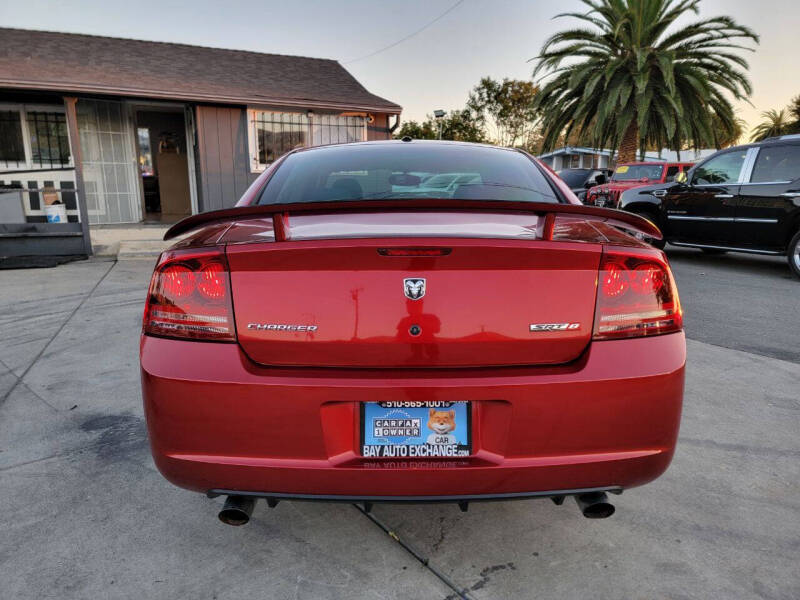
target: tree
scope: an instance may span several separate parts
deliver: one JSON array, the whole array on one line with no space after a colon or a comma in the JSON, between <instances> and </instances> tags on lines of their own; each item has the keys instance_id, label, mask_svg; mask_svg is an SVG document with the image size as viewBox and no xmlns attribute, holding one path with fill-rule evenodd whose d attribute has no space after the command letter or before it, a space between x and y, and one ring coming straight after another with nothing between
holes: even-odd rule
<instances>
[{"instance_id":1,"label":"tree","mask_svg":"<svg viewBox=\"0 0 800 600\"><path fill-rule=\"evenodd\" d=\"M581 0L590 10L585 13L567 13L558 16L577 18L589 26L561 31L546 40L538 56L534 74L545 73L547 81L542 86L534 105L542 112L545 148L551 148L562 134L569 135L575 130L590 137L596 147L612 146L617 148L620 162L635 160L636 150L649 146L677 148L688 142L696 147L713 143L712 112L729 130L734 128L734 111L727 94L736 99L745 99L752 91L745 72L749 64L734 50L748 49L742 42L749 40L758 42L758 35L726 16L701 19L677 29L672 27L677 19L688 12L698 13L699 0Z\"/></svg>"},{"instance_id":2,"label":"tree","mask_svg":"<svg viewBox=\"0 0 800 600\"><path fill-rule=\"evenodd\" d=\"M468 109L450 111L446 116L441 118L441 138L445 140L472 142L486 142L486 137L480 119ZM408 136L415 139L438 139L440 123L429 114L421 124L415 121L408 121L402 124L399 130L393 136L398 139Z\"/></svg>"},{"instance_id":3,"label":"tree","mask_svg":"<svg viewBox=\"0 0 800 600\"><path fill-rule=\"evenodd\" d=\"M751 141L760 141L770 137L781 136L792 132L793 128L793 124L789 119L785 108L779 111L772 109L761 113L761 116L764 120L755 127L751 136Z\"/></svg>"},{"instance_id":4,"label":"tree","mask_svg":"<svg viewBox=\"0 0 800 600\"><path fill-rule=\"evenodd\" d=\"M800 133L800 95L793 98L788 108L789 114L792 121L792 131L795 133Z\"/></svg>"},{"instance_id":5,"label":"tree","mask_svg":"<svg viewBox=\"0 0 800 600\"><path fill-rule=\"evenodd\" d=\"M537 123L537 112L534 108L534 101L539 89L532 81L516 80L505 78L500 82L485 76L472 90L467 101L467 109L477 116L493 143L501 146L514 147L519 146L528 148L532 145Z\"/></svg>"},{"instance_id":6,"label":"tree","mask_svg":"<svg viewBox=\"0 0 800 600\"><path fill-rule=\"evenodd\" d=\"M718 150L731 146L736 145L744 134L747 124L741 117L734 117L733 122L724 122L719 116L714 113L711 117L713 141L713 147Z\"/></svg>"},{"instance_id":7,"label":"tree","mask_svg":"<svg viewBox=\"0 0 800 600\"><path fill-rule=\"evenodd\" d=\"M403 122L400 128L394 135L395 139L401 139L405 137L409 137L415 139L438 139L438 126L434 125L431 116L421 123L412 120Z\"/></svg>"}]
</instances>

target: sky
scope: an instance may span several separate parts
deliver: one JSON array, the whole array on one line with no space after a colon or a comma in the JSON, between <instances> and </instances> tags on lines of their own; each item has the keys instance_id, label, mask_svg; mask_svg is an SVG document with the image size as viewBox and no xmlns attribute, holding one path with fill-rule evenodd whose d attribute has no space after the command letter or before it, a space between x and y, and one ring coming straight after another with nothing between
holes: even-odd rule
<instances>
[{"instance_id":1,"label":"sky","mask_svg":"<svg viewBox=\"0 0 800 600\"><path fill-rule=\"evenodd\" d=\"M570 19L552 19L557 13L584 10L579 0L464 0L422 32L384 51L362 59L420 29L455 5L457 0L353 0L231 1L197 0L182 3L169 0L75 0L71 2L31 0L0 0L0 22L2 26L122 37L337 59L370 91L404 106L403 119L421 120L435 109L462 109L471 88L483 77L528 79L534 63L528 61L537 54L544 40L553 33L578 22ZM800 90L797 65L800 0L702 0L700 18L725 14L754 29L762 38L754 53L747 54L754 91L750 103L737 103L738 114L752 127L763 110L785 107Z\"/></svg>"}]
</instances>

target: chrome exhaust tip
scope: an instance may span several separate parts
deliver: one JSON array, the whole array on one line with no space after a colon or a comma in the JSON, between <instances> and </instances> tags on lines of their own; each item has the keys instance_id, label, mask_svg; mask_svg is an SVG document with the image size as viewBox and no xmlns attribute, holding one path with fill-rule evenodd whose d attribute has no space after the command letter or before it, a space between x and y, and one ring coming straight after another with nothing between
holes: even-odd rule
<instances>
[{"instance_id":1,"label":"chrome exhaust tip","mask_svg":"<svg viewBox=\"0 0 800 600\"><path fill-rule=\"evenodd\" d=\"M248 523L252 514L256 502L256 498L252 496L243 496L232 495L228 496L222 509L218 515L221 522L233 526L240 526Z\"/></svg>"},{"instance_id":2,"label":"chrome exhaust tip","mask_svg":"<svg viewBox=\"0 0 800 600\"><path fill-rule=\"evenodd\" d=\"M575 496L576 502L584 517L592 519L598 519L607 518L613 515L615 511L614 505L610 503L606 492L589 492L591 493L580 494Z\"/></svg>"}]
</instances>

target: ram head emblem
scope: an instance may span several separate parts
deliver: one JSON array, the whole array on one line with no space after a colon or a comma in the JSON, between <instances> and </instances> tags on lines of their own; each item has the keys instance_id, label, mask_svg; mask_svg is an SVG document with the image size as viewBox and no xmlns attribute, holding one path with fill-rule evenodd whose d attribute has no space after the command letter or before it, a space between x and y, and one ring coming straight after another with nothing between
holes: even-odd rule
<instances>
[{"instance_id":1,"label":"ram head emblem","mask_svg":"<svg viewBox=\"0 0 800 600\"><path fill-rule=\"evenodd\" d=\"M406 278L404 281L404 293L406 297L412 300L418 300L425 296L426 288L426 280L423 278Z\"/></svg>"}]
</instances>

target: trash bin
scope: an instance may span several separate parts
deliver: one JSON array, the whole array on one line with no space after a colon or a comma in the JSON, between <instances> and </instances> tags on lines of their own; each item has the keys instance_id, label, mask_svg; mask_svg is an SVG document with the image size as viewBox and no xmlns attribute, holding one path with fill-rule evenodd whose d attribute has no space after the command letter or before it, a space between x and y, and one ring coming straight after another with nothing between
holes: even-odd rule
<instances>
[{"instance_id":1,"label":"trash bin","mask_svg":"<svg viewBox=\"0 0 800 600\"><path fill-rule=\"evenodd\" d=\"M65 204L58 202L45 206L45 212L48 223L68 223Z\"/></svg>"}]
</instances>

